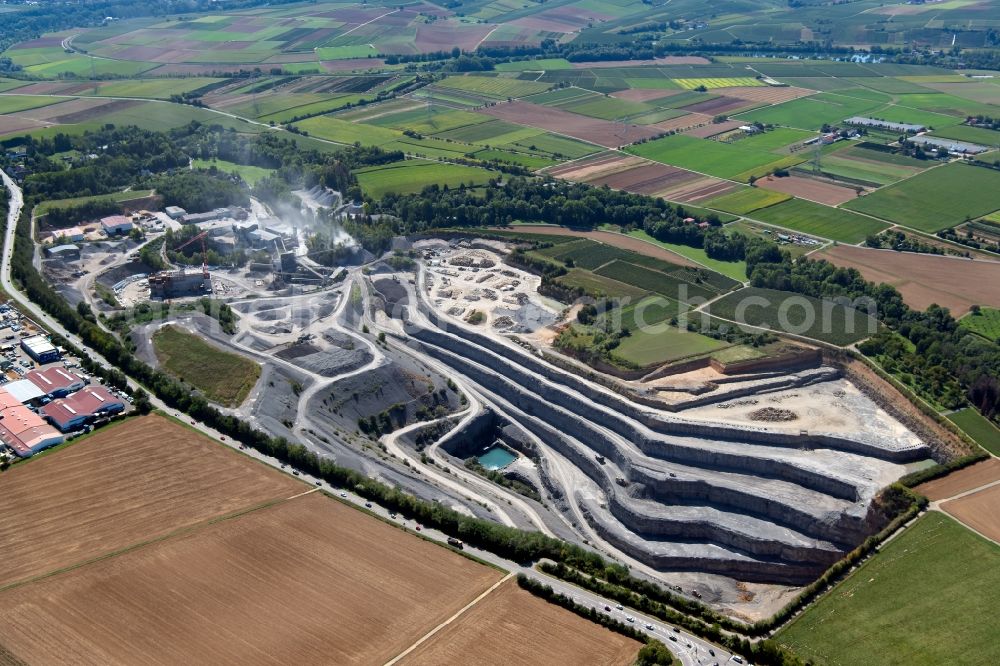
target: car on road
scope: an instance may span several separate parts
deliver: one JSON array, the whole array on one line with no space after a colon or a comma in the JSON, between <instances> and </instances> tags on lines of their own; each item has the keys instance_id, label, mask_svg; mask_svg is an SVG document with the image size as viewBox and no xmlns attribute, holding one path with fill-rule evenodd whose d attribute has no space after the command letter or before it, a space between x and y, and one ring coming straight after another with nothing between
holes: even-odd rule
<instances>
[{"instance_id":1,"label":"car on road","mask_svg":"<svg viewBox=\"0 0 1000 666\"><path fill-rule=\"evenodd\" d=\"M293 475L297 476L301 476L300 475L299 471L295 470L292 471Z\"/></svg>"},{"instance_id":2,"label":"car on road","mask_svg":"<svg viewBox=\"0 0 1000 666\"><path fill-rule=\"evenodd\" d=\"M677 627L673 627L673 631L676 633L680 633L680 629Z\"/></svg>"},{"instance_id":3,"label":"car on road","mask_svg":"<svg viewBox=\"0 0 1000 666\"><path fill-rule=\"evenodd\" d=\"M631 623L634 623L634 617L630 616L626 616L626 620Z\"/></svg>"},{"instance_id":4,"label":"car on road","mask_svg":"<svg viewBox=\"0 0 1000 666\"><path fill-rule=\"evenodd\" d=\"M319 480L317 480L314 482L316 486L321 486L322 484L323 483Z\"/></svg>"},{"instance_id":5,"label":"car on road","mask_svg":"<svg viewBox=\"0 0 1000 666\"><path fill-rule=\"evenodd\" d=\"M605 604L604 609L607 612L611 612L611 607Z\"/></svg>"},{"instance_id":6,"label":"car on road","mask_svg":"<svg viewBox=\"0 0 1000 666\"><path fill-rule=\"evenodd\" d=\"M616 607L617 610L623 610L623 606L621 604L617 604Z\"/></svg>"},{"instance_id":7,"label":"car on road","mask_svg":"<svg viewBox=\"0 0 1000 666\"><path fill-rule=\"evenodd\" d=\"M715 655L714 649L711 649L711 647L708 651L710 655L714 657Z\"/></svg>"},{"instance_id":8,"label":"car on road","mask_svg":"<svg viewBox=\"0 0 1000 666\"><path fill-rule=\"evenodd\" d=\"M422 527L419 525L418 525L415 527L416 531L421 531Z\"/></svg>"},{"instance_id":9,"label":"car on road","mask_svg":"<svg viewBox=\"0 0 1000 666\"><path fill-rule=\"evenodd\" d=\"M676 637L671 635L670 637L669 635L669 639L674 642L677 642L677 638Z\"/></svg>"},{"instance_id":10,"label":"car on road","mask_svg":"<svg viewBox=\"0 0 1000 666\"><path fill-rule=\"evenodd\" d=\"M365 505L365 507L371 509L373 505L369 502L366 502Z\"/></svg>"},{"instance_id":11,"label":"car on road","mask_svg":"<svg viewBox=\"0 0 1000 666\"><path fill-rule=\"evenodd\" d=\"M731 657L731 661L736 663L738 664L742 664L744 663L742 658L737 655L734 655Z\"/></svg>"},{"instance_id":12,"label":"car on road","mask_svg":"<svg viewBox=\"0 0 1000 666\"><path fill-rule=\"evenodd\" d=\"M345 498L347 497L347 493L345 492L341 492L340 495L341 498Z\"/></svg>"},{"instance_id":13,"label":"car on road","mask_svg":"<svg viewBox=\"0 0 1000 666\"><path fill-rule=\"evenodd\" d=\"M394 512L392 512L388 515L390 515L390 518L395 519L397 518L397 514Z\"/></svg>"},{"instance_id":14,"label":"car on road","mask_svg":"<svg viewBox=\"0 0 1000 666\"><path fill-rule=\"evenodd\" d=\"M645 625L647 630L654 631L655 629L654 625L650 624L652 623L648 623Z\"/></svg>"}]
</instances>

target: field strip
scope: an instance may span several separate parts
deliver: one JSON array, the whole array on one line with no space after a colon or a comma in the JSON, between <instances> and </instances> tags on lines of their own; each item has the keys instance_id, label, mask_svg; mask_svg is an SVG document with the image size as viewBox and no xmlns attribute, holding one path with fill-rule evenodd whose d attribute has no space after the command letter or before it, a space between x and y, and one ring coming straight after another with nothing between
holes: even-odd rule
<instances>
[{"instance_id":1,"label":"field strip","mask_svg":"<svg viewBox=\"0 0 1000 666\"><path fill-rule=\"evenodd\" d=\"M387 12L368 21L360 24L349 30L340 35L339 37L343 37L351 33L360 28L375 22L384 17L397 12L401 9L394 9L394 10Z\"/></svg>"},{"instance_id":2,"label":"field strip","mask_svg":"<svg viewBox=\"0 0 1000 666\"><path fill-rule=\"evenodd\" d=\"M43 573L0 586L0 592L4 592L10 589L68 572L98 562L115 557L141 548L195 532L212 525L225 521L237 519L254 512L276 506L320 489L314 489L289 498L272 500L207 519L197 523L181 527L168 533L147 539L77 562Z\"/></svg>"},{"instance_id":3,"label":"field strip","mask_svg":"<svg viewBox=\"0 0 1000 666\"><path fill-rule=\"evenodd\" d=\"M969 495L974 494L1000 484L1000 480L996 480L994 481L977 487L937 501L935 504L940 504L949 501L963 498Z\"/></svg>"},{"instance_id":4,"label":"field strip","mask_svg":"<svg viewBox=\"0 0 1000 666\"><path fill-rule=\"evenodd\" d=\"M433 636L442 629L456 620L467 611L495 590L514 575L512 571L493 585L452 616L432 629L408 648L391 660L386 662L385 666L392 666Z\"/></svg>"}]
</instances>

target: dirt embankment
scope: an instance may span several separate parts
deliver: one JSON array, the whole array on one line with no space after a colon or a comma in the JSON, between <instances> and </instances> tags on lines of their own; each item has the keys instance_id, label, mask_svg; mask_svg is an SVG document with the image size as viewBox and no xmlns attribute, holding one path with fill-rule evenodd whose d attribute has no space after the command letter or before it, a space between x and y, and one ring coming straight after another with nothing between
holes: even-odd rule
<instances>
[{"instance_id":1,"label":"dirt embankment","mask_svg":"<svg viewBox=\"0 0 1000 666\"><path fill-rule=\"evenodd\" d=\"M824 361L842 370L847 378L881 408L908 428L931 448L934 459L940 462L971 454L971 447L955 433L923 412L891 384L880 376L863 362L829 350L824 350Z\"/></svg>"}]
</instances>

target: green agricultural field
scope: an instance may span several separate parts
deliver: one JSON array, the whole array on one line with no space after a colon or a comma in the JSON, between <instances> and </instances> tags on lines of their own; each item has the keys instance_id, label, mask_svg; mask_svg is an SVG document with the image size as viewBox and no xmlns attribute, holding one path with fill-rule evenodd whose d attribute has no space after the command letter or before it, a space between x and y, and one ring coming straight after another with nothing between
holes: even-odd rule
<instances>
[{"instance_id":1,"label":"green agricultural field","mask_svg":"<svg viewBox=\"0 0 1000 666\"><path fill-rule=\"evenodd\" d=\"M583 115L606 120L614 120L634 116L639 116L656 111L656 107L644 103L618 99L611 97L598 96L594 98L564 103L558 105L560 109Z\"/></svg>"},{"instance_id":2,"label":"green agricultural field","mask_svg":"<svg viewBox=\"0 0 1000 666\"><path fill-rule=\"evenodd\" d=\"M638 299L646 295L646 291L619 281L601 276L583 269L571 269L566 275L558 277L556 281L569 287L580 287L593 296L602 296L612 298L623 298Z\"/></svg>"},{"instance_id":3,"label":"green agricultural field","mask_svg":"<svg viewBox=\"0 0 1000 666\"><path fill-rule=\"evenodd\" d=\"M152 337L153 347L162 367L200 391L211 401L231 407L241 404L258 380L261 370L257 363L240 355L222 350L204 341L201 337L174 326L166 325L157 330Z\"/></svg>"},{"instance_id":4,"label":"green agricultural field","mask_svg":"<svg viewBox=\"0 0 1000 666\"><path fill-rule=\"evenodd\" d=\"M622 339L618 347L613 350L612 355L627 362L642 366L651 366L716 351L728 345L702 334L679 329L664 322L644 329L632 330L630 335Z\"/></svg>"},{"instance_id":5,"label":"green agricultural field","mask_svg":"<svg viewBox=\"0 0 1000 666\"><path fill-rule=\"evenodd\" d=\"M297 106L258 117L257 119L264 122L272 122L283 124L305 116L313 116L333 112L358 103L364 100L370 100L374 98L370 95L352 94L338 94L330 96L325 100Z\"/></svg>"},{"instance_id":6,"label":"green agricultural field","mask_svg":"<svg viewBox=\"0 0 1000 666\"><path fill-rule=\"evenodd\" d=\"M973 219L1000 209L997 193L1000 189L1000 171L957 163L931 169L911 178L878 190L866 196L847 202L844 207L871 215L919 230L932 233L959 224L968 217Z\"/></svg>"},{"instance_id":7,"label":"green agricultural field","mask_svg":"<svg viewBox=\"0 0 1000 666\"><path fill-rule=\"evenodd\" d=\"M788 201L754 211L749 216L753 219L823 238L854 244L862 242L868 235L885 230L889 225L872 218L847 211L800 199L792 199Z\"/></svg>"},{"instance_id":8,"label":"green agricultural field","mask_svg":"<svg viewBox=\"0 0 1000 666\"><path fill-rule=\"evenodd\" d=\"M1000 428L984 417L974 407L968 407L948 415L947 418L954 423L979 444L994 455L1000 456Z\"/></svg>"},{"instance_id":9,"label":"green agricultural field","mask_svg":"<svg viewBox=\"0 0 1000 666\"><path fill-rule=\"evenodd\" d=\"M657 293L680 302L690 302L695 299L709 299L717 295L717 291L676 277L677 272L669 273L617 259L598 268L595 273L599 275L632 285L645 291Z\"/></svg>"},{"instance_id":10,"label":"green agricultural field","mask_svg":"<svg viewBox=\"0 0 1000 666\"><path fill-rule=\"evenodd\" d=\"M440 87L464 91L499 99L505 99L509 97L519 97L539 93L547 90L552 86L548 84L522 80L497 77L459 76L451 76L435 84Z\"/></svg>"},{"instance_id":11,"label":"green agricultural field","mask_svg":"<svg viewBox=\"0 0 1000 666\"><path fill-rule=\"evenodd\" d=\"M876 331L877 321L866 313L834 303L795 293L761 288L746 288L729 294L711 305L709 311L713 316L751 326L766 327L773 331L796 334L837 345L847 345L868 337Z\"/></svg>"},{"instance_id":12,"label":"green agricultural field","mask_svg":"<svg viewBox=\"0 0 1000 666\"><path fill-rule=\"evenodd\" d=\"M122 202L149 197L153 194L153 190L131 190L115 193L55 200L48 200L38 204L35 209L35 214L39 216L43 215L54 209L72 207L92 201L103 200L109 199L118 202Z\"/></svg>"},{"instance_id":13,"label":"green agricultural field","mask_svg":"<svg viewBox=\"0 0 1000 666\"><path fill-rule=\"evenodd\" d=\"M627 151L637 155L663 163L722 178L735 179L739 178L748 179L751 174L765 175L776 163L785 163L790 158L782 158L763 150L741 147L739 142L728 144L682 135L674 135L628 147ZM803 157L793 159L792 163L804 161Z\"/></svg>"},{"instance_id":14,"label":"green agricultural field","mask_svg":"<svg viewBox=\"0 0 1000 666\"><path fill-rule=\"evenodd\" d=\"M297 122L296 126L313 136L344 144L352 144L359 141L362 145L371 145L380 146L396 140L403 136L402 132L396 130L359 123L353 123L328 116L320 116Z\"/></svg>"},{"instance_id":15,"label":"green agricultural field","mask_svg":"<svg viewBox=\"0 0 1000 666\"><path fill-rule=\"evenodd\" d=\"M811 130L818 130L825 124L836 124L851 116L862 115L871 110L883 105L879 102L852 97L837 93L820 93L815 95L794 100L773 106L757 109L737 115L738 119L753 121Z\"/></svg>"},{"instance_id":16,"label":"green agricultural field","mask_svg":"<svg viewBox=\"0 0 1000 666\"><path fill-rule=\"evenodd\" d=\"M254 186L262 179L274 173L275 170L261 167L238 164L224 160L218 159L210 160L196 159L192 161L192 166L197 169L209 170L213 167L224 173L237 173L249 186Z\"/></svg>"},{"instance_id":17,"label":"green agricultural field","mask_svg":"<svg viewBox=\"0 0 1000 666\"><path fill-rule=\"evenodd\" d=\"M483 185L492 178L498 178L499 174L481 168L450 164L408 160L385 165L365 168L355 171L359 185L366 194L374 199L378 199L388 193L406 194L419 192L426 186L436 184L453 188L463 185Z\"/></svg>"},{"instance_id":18,"label":"green agricultural field","mask_svg":"<svg viewBox=\"0 0 1000 666\"><path fill-rule=\"evenodd\" d=\"M187 93L221 81L221 79L207 78L194 78L172 79L164 78L162 79L142 79L106 82L101 84L97 90L96 95L110 97L130 97L152 99L169 99L171 95ZM80 94L90 94L88 91Z\"/></svg>"},{"instance_id":19,"label":"green agricultural field","mask_svg":"<svg viewBox=\"0 0 1000 666\"><path fill-rule=\"evenodd\" d=\"M936 128L932 133L932 135L994 147L1000 145L1000 131L998 131L964 125L956 125L948 127ZM1000 113L1000 107L997 112Z\"/></svg>"},{"instance_id":20,"label":"green agricultural field","mask_svg":"<svg viewBox=\"0 0 1000 666\"><path fill-rule=\"evenodd\" d=\"M525 139L520 139L512 142L510 146L566 159L577 159L600 151L605 149L598 146L574 139L550 133L544 133Z\"/></svg>"},{"instance_id":21,"label":"green agricultural field","mask_svg":"<svg viewBox=\"0 0 1000 666\"><path fill-rule=\"evenodd\" d=\"M982 307L978 313L970 313L960 319L959 324L963 327L980 335L994 342L1000 341L1000 309L994 308Z\"/></svg>"},{"instance_id":22,"label":"green agricultural field","mask_svg":"<svg viewBox=\"0 0 1000 666\"><path fill-rule=\"evenodd\" d=\"M777 204L792 198L789 194L752 187L746 187L729 194L704 202L707 206L740 215L749 213L758 209Z\"/></svg>"},{"instance_id":23,"label":"green agricultural field","mask_svg":"<svg viewBox=\"0 0 1000 666\"><path fill-rule=\"evenodd\" d=\"M432 106L424 108L391 114L372 119L369 123L376 126L389 127L400 130L408 130L422 134L435 134L488 122L489 118L483 115L459 110L453 110L443 107Z\"/></svg>"},{"instance_id":24,"label":"green agricultural field","mask_svg":"<svg viewBox=\"0 0 1000 666\"><path fill-rule=\"evenodd\" d=\"M794 143L799 143L817 135L813 132L788 128L780 127L772 130L749 136L736 142L742 147L752 148L771 152Z\"/></svg>"},{"instance_id":25,"label":"green agricultural field","mask_svg":"<svg viewBox=\"0 0 1000 666\"><path fill-rule=\"evenodd\" d=\"M938 666L942 664L988 664L1000 662L1000 627L996 614L996 590L1000 584L1000 547L977 535L943 513L931 511L891 542L775 636L775 640L818 666L861 664L868 666Z\"/></svg>"},{"instance_id":26,"label":"green agricultural field","mask_svg":"<svg viewBox=\"0 0 1000 666\"><path fill-rule=\"evenodd\" d=\"M29 82L16 80L8 79L0 79L0 92L4 92L25 86Z\"/></svg>"},{"instance_id":27,"label":"green agricultural field","mask_svg":"<svg viewBox=\"0 0 1000 666\"><path fill-rule=\"evenodd\" d=\"M33 96L4 95L0 97L0 115L13 113L42 107L65 101L65 98L56 98Z\"/></svg>"},{"instance_id":28,"label":"green agricultural field","mask_svg":"<svg viewBox=\"0 0 1000 666\"><path fill-rule=\"evenodd\" d=\"M653 238L643 230L634 230L627 235L641 239L673 252L698 263L728 278L741 282L747 279L745 261L724 261L708 257L703 248L694 248L689 246L659 241Z\"/></svg>"},{"instance_id":29,"label":"green agricultural field","mask_svg":"<svg viewBox=\"0 0 1000 666\"><path fill-rule=\"evenodd\" d=\"M562 58L552 58L496 64L495 69L502 72L539 71L547 71L572 69L572 63Z\"/></svg>"}]
</instances>

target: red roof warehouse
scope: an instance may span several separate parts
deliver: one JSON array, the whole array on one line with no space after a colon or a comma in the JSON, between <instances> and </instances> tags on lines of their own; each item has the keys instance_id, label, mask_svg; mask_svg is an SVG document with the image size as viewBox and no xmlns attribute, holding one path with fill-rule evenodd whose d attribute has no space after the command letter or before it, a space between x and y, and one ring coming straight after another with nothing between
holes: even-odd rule
<instances>
[{"instance_id":1,"label":"red roof warehouse","mask_svg":"<svg viewBox=\"0 0 1000 666\"><path fill-rule=\"evenodd\" d=\"M26 373L25 377L50 397L63 397L84 387L86 383L81 377L61 367L56 366L41 370L33 370Z\"/></svg>"},{"instance_id":2,"label":"red roof warehouse","mask_svg":"<svg viewBox=\"0 0 1000 666\"><path fill-rule=\"evenodd\" d=\"M43 407L40 411L54 425L64 432L79 428L91 419L103 415L118 413L125 410L125 403L100 385L83 389L66 398L56 400Z\"/></svg>"}]
</instances>

